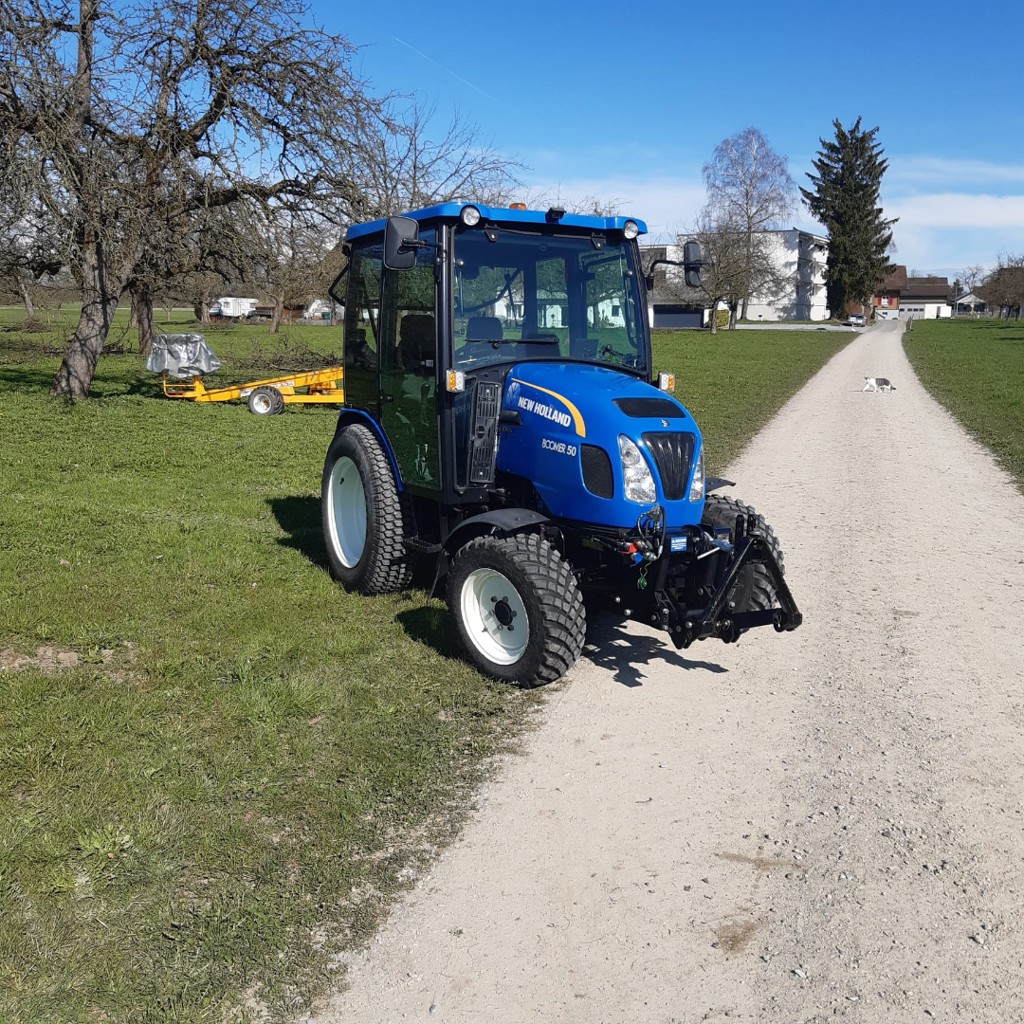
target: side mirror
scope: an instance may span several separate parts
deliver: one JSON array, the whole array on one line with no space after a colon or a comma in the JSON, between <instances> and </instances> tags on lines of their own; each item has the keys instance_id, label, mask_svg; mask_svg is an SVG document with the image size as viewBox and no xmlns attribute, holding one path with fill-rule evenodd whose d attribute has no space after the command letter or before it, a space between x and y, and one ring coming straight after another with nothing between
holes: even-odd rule
<instances>
[{"instance_id":1,"label":"side mirror","mask_svg":"<svg viewBox=\"0 0 1024 1024\"><path fill-rule=\"evenodd\" d=\"M387 220L385 232L383 264L386 269L397 270L405 270L413 268L416 264L418 244L418 222L410 218L395 216Z\"/></svg>"},{"instance_id":2,"label":"side mirror","mask_svg":"<svg viewBox=\"0 0 1024 1024\"><path fill-rule=\"evenodd\" d=\"M698 241L687 241L684 246L684 273L686 285L693 288L699 287L701 282L700 270L703 265L701 250Z\"/></svg>"}]
</instances>

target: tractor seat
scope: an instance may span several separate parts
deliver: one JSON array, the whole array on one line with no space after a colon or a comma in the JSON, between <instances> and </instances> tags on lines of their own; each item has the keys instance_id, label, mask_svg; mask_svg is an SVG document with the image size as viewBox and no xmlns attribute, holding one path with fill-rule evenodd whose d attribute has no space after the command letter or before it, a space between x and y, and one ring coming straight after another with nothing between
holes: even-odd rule
<instances>
[{"instance_id":1,"label":"tractor seat","mask_svg":"<svg viewBox=\"0 0 1024 1024\"><path fill-rule=\"evenodd\" d=\"M399 328L399 353L401 365L404 370L423 376L433 377L435 372L435 322L433 314L406 314L401 320Z\"/></svg>"}]
</instances>

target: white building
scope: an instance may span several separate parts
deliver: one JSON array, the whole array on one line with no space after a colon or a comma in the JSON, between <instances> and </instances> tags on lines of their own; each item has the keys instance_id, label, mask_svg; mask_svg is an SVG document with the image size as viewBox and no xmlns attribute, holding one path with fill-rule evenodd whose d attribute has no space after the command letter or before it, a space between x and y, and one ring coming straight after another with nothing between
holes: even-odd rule
<instances>
[{"instance_id":1,"label":"white building","mask_svg":"<svg viewBox=\"0 0 1024 1024\"><path fill-rule=\"evenodd\" d=\"M763 232L768 245L768 252L775 268L776 283L762 293L750 296L747 305L747 319L754 322L801 321L823 321L829 319L824 276L828 253L828 238L795 229ZM697 289L689 289L682 282L682 267L658 266L655 275L655 287L650 297L649 319L653 328L703 327L708 323L707 297ZM643 246L643 260L645 267L656 259L682 260L682 246ZM725 309L725 303L720 303L718 308Z\"/></svg>"},{"instance_id":2,"label":"white building","mask_svg":"<svg viewBox=\"0 0 1024 1024\"><path fill-rule=\"evenodd\" d=\"M764 232L778 277L778 286L763 293L750 296L747 305L747 320L752 321L824 321L830 317L826 302L825 271L828 254L828 238L794 229Z\"/></svg>"}]
</instances>

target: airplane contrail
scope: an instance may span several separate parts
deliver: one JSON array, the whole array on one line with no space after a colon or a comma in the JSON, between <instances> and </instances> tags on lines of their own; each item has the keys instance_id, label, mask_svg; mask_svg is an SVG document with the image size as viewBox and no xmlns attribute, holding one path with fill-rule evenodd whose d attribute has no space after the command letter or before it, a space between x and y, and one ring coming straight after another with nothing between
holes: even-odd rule
<instances>
[{"instance_id":1,"label":"airplane contrail","mask_svg":"<svg viewBox=\"0 0 1024 1024\"><path fill-rule=\"evenodd\" d=\"M425 53L398 37L392 37L398 42L449 75L487 98L497 102L497 98L492 95L438 62Z\"/></svg>"}]
</instances>

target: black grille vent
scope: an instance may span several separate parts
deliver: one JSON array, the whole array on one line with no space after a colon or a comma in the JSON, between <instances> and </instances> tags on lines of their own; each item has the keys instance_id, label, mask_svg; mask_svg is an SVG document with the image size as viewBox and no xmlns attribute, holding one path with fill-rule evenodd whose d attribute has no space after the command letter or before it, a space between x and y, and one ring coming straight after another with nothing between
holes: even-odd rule
<instances>
[{"instance_id":1,"label":"black grille vent","mask_svg":"<svg viewBox=\"0 0 1024 1024\"><path fill-rule=\"evenodd\" d=\"M613 400L615 405L626 415L632 418L646 418L681 419L686 417L683 411L676 403L666 398L658 397L642 397L640 398L622 398Z\"/></svg>"},{"instance_id":2,"label":"black grille vent","mask_svg":"<svg viewBox=\"0 0 1024 1024\"><path fill-rule=\"evenodd\" d=\"M653 457L659 473L665 498L669 500L679 500L684 497L694 448L694 435L681 432L647 432L642 435L642 440Z\"/></svg>"},{"instance_id":3,"label":"black grille vent","mask_svg":"<svg viewBox=\"0 0 1024 1024\"><path fill-rule=\"evenodd\" d=\"M494 478L494 472L497 442L497 424L498 420L500 389L497 383L479 381L476 387L473 427L470 442L470 483L479 485L491 483Z\"/></svg>"},{"instance_id":4,"label":"black grille vent","mask_svg":"<svg viewBox=\"0 0 1024 1024\"><path fill-rule=\"evenodd\" d=\"M588 491L599 497L610 498L614 496L614 481L610 459L606 451L602 448L596 446L584 444L581 448L581 457L584 483Z\"/></svg>"}]
</instances>

